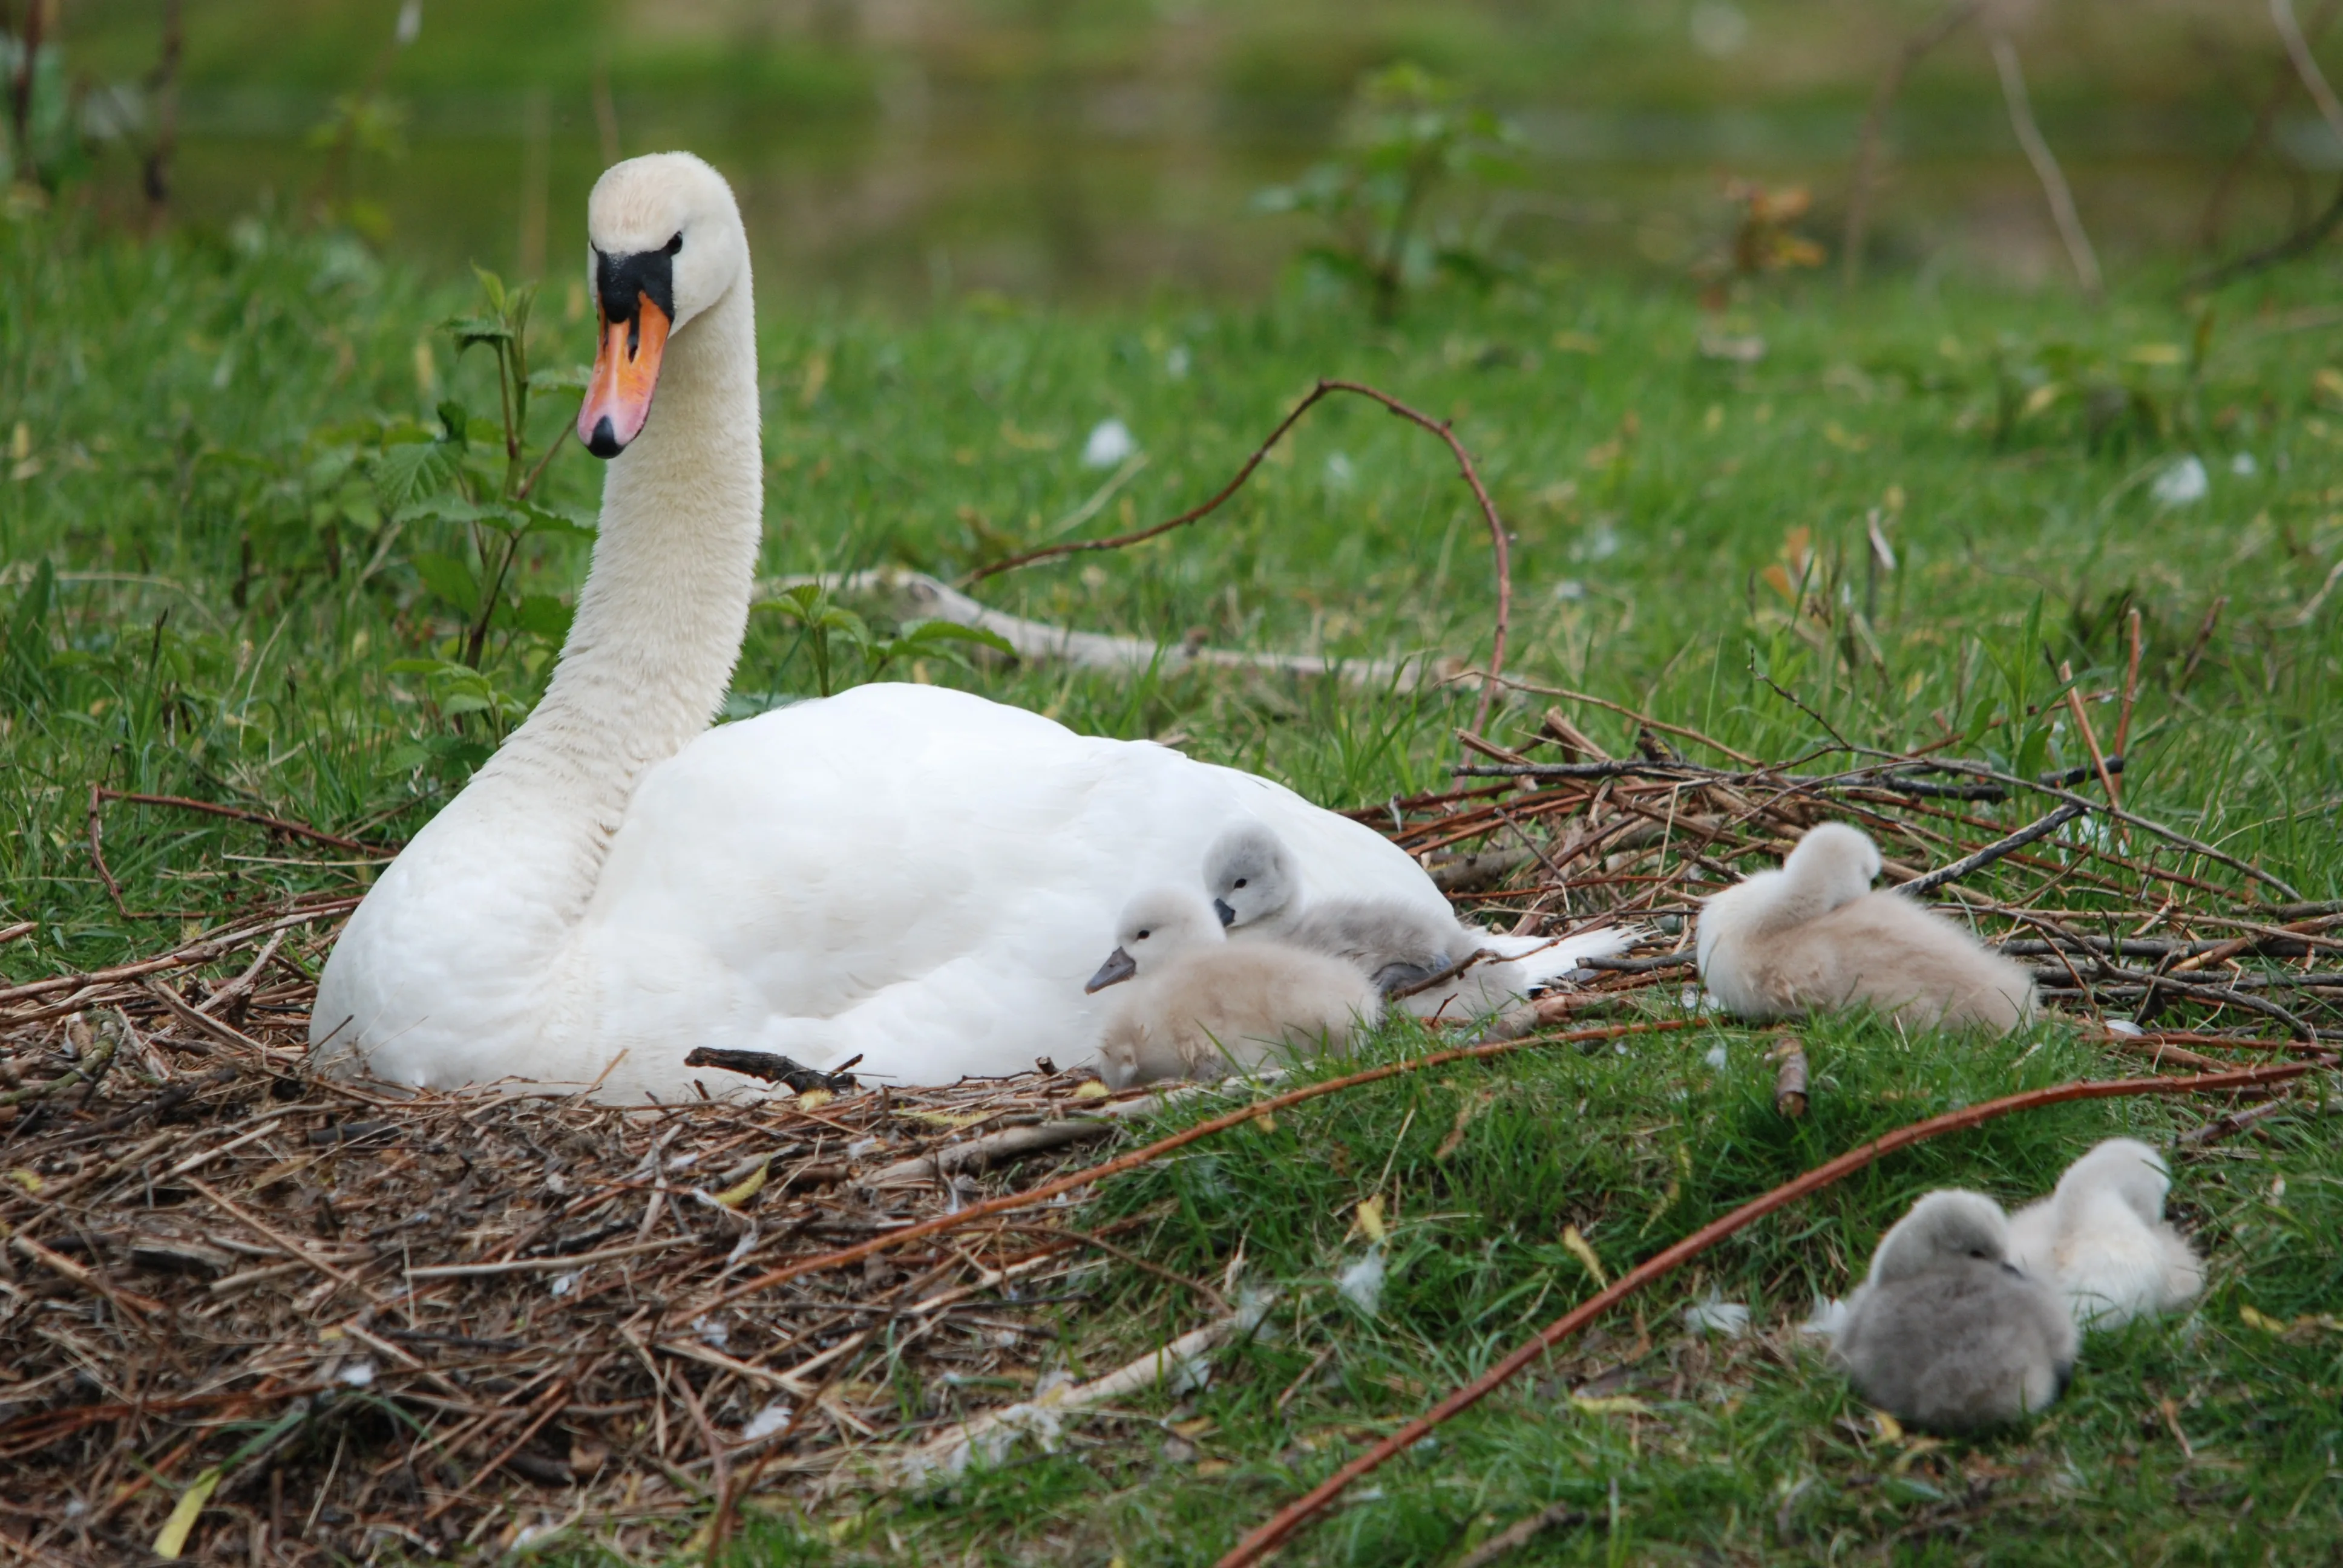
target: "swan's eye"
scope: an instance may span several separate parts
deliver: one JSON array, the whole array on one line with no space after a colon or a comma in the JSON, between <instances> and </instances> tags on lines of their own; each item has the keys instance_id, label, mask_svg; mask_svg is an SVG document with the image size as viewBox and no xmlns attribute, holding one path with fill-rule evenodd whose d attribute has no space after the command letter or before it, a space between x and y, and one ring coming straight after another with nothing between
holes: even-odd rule
<instances>
[{"instance_id":1,"label":"swan's eye","mask_svg":"<svg viewBox=\"0 0 2343 1568\"><path fill-rule=\"evenodd\" d=\"M1248 879L1241 878L1236 880L1233 884L1233 888L1239 890L1245 888L1248 884Z\"/></svg>"},{"instance_id":2,"label":"swan's eye","mask_svg":"<svg viewBox=\"0 0 2343 1568\"><path fill-rule=\"evenodd\" d=\"M663 247L665 254L671 256L679 254L683 245L683 236L679 230Z\"/></svg>"},{"instance_id":3,"label":"swan's eye","mask_svg":"<svg viewBox=\"0 0 2343 1568\"><path fill-rule=\"evenodd\" d=\"M1136 940L1148 940L1151 935L1151 931L1147 930L1141 930L1136 933Z\"/></svg>"}]
</instances>

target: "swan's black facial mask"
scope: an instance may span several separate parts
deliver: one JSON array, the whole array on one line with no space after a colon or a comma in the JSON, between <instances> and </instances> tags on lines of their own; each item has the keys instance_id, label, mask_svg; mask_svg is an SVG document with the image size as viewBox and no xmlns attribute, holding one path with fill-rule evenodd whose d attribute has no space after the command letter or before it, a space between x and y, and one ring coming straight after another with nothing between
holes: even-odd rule
<instances>
[{"instance_id":1,"label":"swan's black facial mask","mask_svg":"<svg viewBox=\"0 0 2343 1568\"><path fill-rule=\"evenodd\" d=\"M590 386L578 415L578 432L581 443L598 457L612 458L636 437L647 420L667 339L674 319L673 258L683 242L679 234L665 246L656 250L616 255L595 251L595 290L600 333Z\"/></svg>"}]
</instances>

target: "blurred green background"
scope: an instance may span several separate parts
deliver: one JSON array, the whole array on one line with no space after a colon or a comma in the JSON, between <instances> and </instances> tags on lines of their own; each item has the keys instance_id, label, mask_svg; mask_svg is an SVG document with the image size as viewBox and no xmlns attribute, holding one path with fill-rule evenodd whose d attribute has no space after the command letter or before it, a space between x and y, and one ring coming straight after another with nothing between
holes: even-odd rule
<instances>
[{"instance_id":1,"label":"blurred green background","mask_svg":"<svg viewBox=\"0 0 2343 1568\"><path fill-rule=\"evenodd\" d=\"M1252 196L1322 156L1362 74L1403 58L1450 77L1521 130L1521 177L1494 194L1485 218L1506 252L1532 263L1681 274L1732 231L1728 178L1812 187L1811 231L1835 248L1858 125L1885 66L1941 10L1935 0L425 0L410 47L393 49L400 0L206 0L186 7L175 199L181 219L222 226L266 201L296 206L320 177L317 133L342 97L377 83L385 115L360 144L348 176L353 216L389 250L441 269L470 260L528 276L577 241L583 192L610 155L689 146L719 164L742 195L766 290L909 306L981 289L1050 302L1127 299L1167 287L1204 297L1251 297L1276 282L1307 223L1252 211ZM2037 113L2110 270L2207 246L2207 201L2283 60L2267 8L2245 0L2000 0L1990 12L2018 45ZM2009 122L1983 32L1969 25L1920 64L1890 120L1874 264L2021 284L2060 280L2066 260ZM77 198L136 218L164 0L12 0L12 14L42 5L98 153ZM2228 249L2267 239L2320 205L2343 150L2297 89L2218 226Z\"/></svg>"}]
</instances>

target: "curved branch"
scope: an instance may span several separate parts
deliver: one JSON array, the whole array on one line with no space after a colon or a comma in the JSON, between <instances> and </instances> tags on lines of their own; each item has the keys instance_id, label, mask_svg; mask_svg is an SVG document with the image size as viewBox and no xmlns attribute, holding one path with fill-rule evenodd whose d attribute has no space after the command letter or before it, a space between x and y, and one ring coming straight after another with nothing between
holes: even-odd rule
<instances>
[{"instance_id":1,"label":"curved branch","mask_svg":"<svg viewBox=\"0 0 2343 1568\"><path fill-rule=\"evenodd\" d=\"M1476 1403L1613 1305L1756 1220L1874 1162L1890 1151L2015 1112L2077 1100L2208 1091L2286 1081L2312 1070L2308 1063L2189 1077L2074 1082L2006 1097L1897 1129L1769 1191L1657 1254L1545 1328L1484 1373L1387 1437L1251 1533L1218 1562L1214 1568L1245 1568L1276 1548L1334 1500L1348 1484L1413 1444L1440 1424Z\"/></svg>"},{"instance_id":2,"label":"curved branch","mask_svg":"<svg viewBox=\"0 0 2343 1568\"><path fill-rule=\"evenodd\" d=\"M1472 728L1477 732L1483 728L1503 668L1510 614L1511 592L1508 539L1502 519L1465 447L1453 433L1452 422L1436 420L1378 388L1359 382L1322 377L1250 456L1222 488L1196 508L1144 528L1102 539L1072 541L1047 546L988 565L970 574L969 584L1014 569L1080 554L1127 548L1196 522L1218 509L1244 485L1267 455L1309 409L1335 392L1362 396L1382 405L1386 410L1438 436L1448 446L1488 525L1497 580L1497 602L1491 658Z\"/></svg>"}]
</instances>

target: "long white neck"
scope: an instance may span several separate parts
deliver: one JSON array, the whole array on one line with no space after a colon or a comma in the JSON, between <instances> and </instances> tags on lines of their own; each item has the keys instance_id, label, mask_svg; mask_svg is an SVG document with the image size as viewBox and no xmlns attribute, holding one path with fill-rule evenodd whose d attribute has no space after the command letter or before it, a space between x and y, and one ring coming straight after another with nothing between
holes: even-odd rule
<instances>
[{"instance_id":1,"label":"long white neck","mask_svg":"<svg viewBox=\"0 0 2343 1568\"><path fill-rule=\"evenodd\" d=\"M752 291L746 264L731 289L669 339L649 423L608 470L598 534L571 630L547 694L533 713L476 776L461 799L480 822L529 819L528 844L500 843L499 857L543 855L547 863L518 877L536 914L572 921L590 897L607 847L644 771L679 750L707 727L723 695L741 647L760 538L762 473Z\"/></svg>"}]
</instances>

